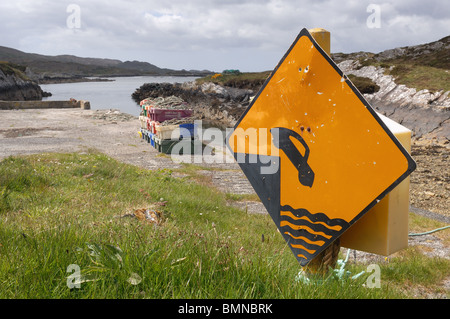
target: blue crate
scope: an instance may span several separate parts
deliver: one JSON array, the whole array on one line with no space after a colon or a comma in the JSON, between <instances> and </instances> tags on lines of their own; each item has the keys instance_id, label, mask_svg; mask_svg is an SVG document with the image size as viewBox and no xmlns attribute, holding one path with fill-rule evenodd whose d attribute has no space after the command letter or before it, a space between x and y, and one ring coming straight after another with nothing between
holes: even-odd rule
<instances>
[{"instance_id":1,"label":"blue crate","mask_svg":"<svg viewBox=\"0 0 450 319\"><path fill-rule=\"evenodd\" d=\"M149 131L145 132L147 133L146 136L146 140L150 145L151 141L151 134L153 134Z\"/></svg>"},{"instance_id":2,"label":"blue crate","mask_svg":"<svg viewBox=\"0 0 450 319\"><path fill-rule=\"evenodd\" d=\"M155 134L151 133L149 133L149 137L151 146L154 147L155 147Z\"/></svg>"},{"instance_id":3,"label":"blue crate","mask_svg":"<svg viewBox=\"0 0 450 319\"><path fill-rule=\"evenodd\" d=\"M197 124L191 123L184 123L186 124L181 124L179 125L180 131L180 139L189 138L193 139L197 137ZM186 132L185 130L189 130L189 136L184 136L184 134L182 134ZM186 129L184 130L181 129Z\"/></svg>"},{"instance_id":4,"label":"blue crate","mask_svg":"<svg viewBox=\"0 0 450 319\"><path fill-rule=\"evenodd\" d=\"M148 141L148 131L144 129L143 128L142 133L143 138L147 143Z\"/></svg>"}]
</instances>

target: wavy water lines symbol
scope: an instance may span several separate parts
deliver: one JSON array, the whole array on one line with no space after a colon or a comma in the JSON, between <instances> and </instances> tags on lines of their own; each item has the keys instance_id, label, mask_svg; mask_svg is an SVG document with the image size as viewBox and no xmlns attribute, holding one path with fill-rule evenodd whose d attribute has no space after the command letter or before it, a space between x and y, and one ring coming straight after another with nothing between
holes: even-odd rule
<instances>
[{"instance_id":1,"label":"wavy water lines symbol","mask_svg":"<svg viewBox=\"0 0 450 319\"><path fill-rule=\"evenodd\" d=\"M310 260L322 246L326 247L335 237L349 226L349 223L344 220L339 218L331 219L324 213L317 213L313 214L304 208L295 209L288 205L283 205L280 210L280 229L284 229L283 234L289 238L289 244L297 256L306 260Z\"/></svg>"}]
</instances>

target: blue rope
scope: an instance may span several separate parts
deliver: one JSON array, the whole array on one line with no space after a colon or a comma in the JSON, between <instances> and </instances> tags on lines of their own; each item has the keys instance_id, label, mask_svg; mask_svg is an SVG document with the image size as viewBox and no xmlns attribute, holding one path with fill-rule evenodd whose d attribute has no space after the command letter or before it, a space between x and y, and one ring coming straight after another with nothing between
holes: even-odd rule
<instances>
[{"instance_id":1,"label":"blue rope","mask_svg":"<svg viewBox=\"0 0 450 319\"><path fill-rule=\"evenodd\" d=\"M319 278L321 277L313 278L315 277L309 278L304 270L300 270L295 279L297 282L300 281L305 284L321 284L325 282L331 278L335 278L341 281L344 279L349 277L353 280L356 279L366 272L362 271L354 276L350 277L351 272L344 269L348 261L351 249L348 249L346 256L344 260L340 259L337 262L338 268L333 269L333 272L326 278Z\"/></svg>"},{"instance_id":2,"label":"blue rope","mask_svg":"<svg viewBox=\"0 0 450 319\"><path fill-rule=\"evenodd\" d=\"M427 232L419 233L410 233L409 236L420 236L429 234L439 231L449 228L450 228L450 225L443 227L432 230Z\"/></svg>"},{"instance_id":3,"label":"blue rope","mask_svg":"<svg viewBox=\"0 0 450 319\"><path fill-rule=\"evenodd\" d=\"M308 278L308 275L302 270L298 273L295 279L296 281L300 281L306 284L317 284L322 283L327 280L331 277L336 277L339 281L349 277L353 280L356 279L366 272L362 271L354 276L350 277L351 274L352 273L344 269L348 261L351 249L348 249L346 256L344 260L340 259L337 262L337 268L333 269L332 274L328 278L322 279L312 278ZM425 235L450 228L450 225L443 227L439 228L429 231L421 233L411 233L407 236L418 236Z\"/></svg>"}]
</instances>

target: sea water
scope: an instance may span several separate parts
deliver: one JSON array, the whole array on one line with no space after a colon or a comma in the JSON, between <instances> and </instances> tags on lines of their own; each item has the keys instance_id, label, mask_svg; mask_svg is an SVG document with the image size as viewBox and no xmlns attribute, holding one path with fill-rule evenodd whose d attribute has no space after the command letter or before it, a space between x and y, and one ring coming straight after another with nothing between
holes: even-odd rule
<instances>
[{"instance_id":1,"label":"sea water","mask_svg":"<svg viewBox=\"0 0 450 319\"><path fill-rule=\"evenodd\" d=\"M154 76L153 76L135 76L131 77L117 77L105 78L113 81L89 82L63 83L57 84L46 84L40 85L43 91L52 93L52 96L43 98L43 100L68 100L72 98L78 100L85 100L89 101L92 110L107 109L117 109L124 113L139 116L140 110L139 104L132 99L131 95L141 86L146 83L181 83L195 80L197 77Z\"/></svg>"}]
</instances>

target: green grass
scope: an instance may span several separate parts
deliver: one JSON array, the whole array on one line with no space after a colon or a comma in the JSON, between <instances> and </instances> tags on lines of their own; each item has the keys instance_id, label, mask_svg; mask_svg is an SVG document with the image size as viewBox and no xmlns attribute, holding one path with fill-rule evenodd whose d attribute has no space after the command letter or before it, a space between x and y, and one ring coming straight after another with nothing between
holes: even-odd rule
<instances>
[{"instance_id":1,"label":"green grass","mask_svg":"<svg viewBox=\"0 0 450 319\"><path fill-rule=\"evenodd\" d=\"M418 252L413 251L381 267L381 289L368 289L364 284L368 274L354 280L348 279L338 280L332 277L323 284L307 285L295 280L300 267L270 218L265 215L249 214L225 204L230 200L241 200L189 179L175 178L170 170L150 171L120 163L104 155L94 153L76 154L48 154L5 158L0 165L0 298L137 298L275 298L409 298L408 290L403 289L403 284L436 287L444 274L449 262L425 257ZM126 216L136 209L152 207L160 210L165 220L159 225L148 223ZM77 284L72 277L74 265L80 268L82 279L79 288L68 288L68 283ZM365 265L349 264L347 269L354 274L364 269ZM410 280L417 277L428 278L420 281ZM432 278L427 273L440 273Z\"/></svg>"},{"instance_id":2,"label":"green grass","mask_svg":"<svg viewBox=\"0 0 450 319\"><path fill-rule=\"evenodd\" d=\"M388 60L379 62L372 58L360 61L361 67L371 65L385 68L385 75L393 75L396 84L402 84L419 91L420 90L426 89L432 92L436 92L442 90L445 92L450 90L450 77L448 65L444 64L430 63L434 61L433 59L429 64L425 63L421 60L410 60L404 59Z\"/></svg>"},{"instance_id":3,"label":"green grass","mask_svg":"<svg viewBox=\"0 0 450 319\"><path fill-rule=\"evenodd\" d=\"M413 57L409 55L392 59L377 61L377 55L371 54L365 58L360 58L360 67L372 65L385 68L385 74L393 76L397 84L402 84L419 91L420 90L426 89L432 92L436 92L441 90L450 91L450 82L448 50L445 49L425 53ZM271 71L263 72L251 72L235 74L217 74L197 79L197 83L211 82L225 86L252 89L257 92L261 86L270 75ZM369 94L377 92L379 88L372 80L368 78L349 75L350 80L360 92Z\"/></svg>"},{"instance_id":4,"label":"green grass","mask_svg":"<svg viewBox=\"0 0 450 319\"><path fill-rule=\"evenodd\" d=\"M372 94L378 92L380 88L376 83L369 78L356 76L352 74L347 75L350 80L359 91L364 94Z\"/></svg>"},{"instance_id":5,"label":"green grass","mask_svg":"<svg viewBox=\"0 0 450 319\"><path fill-rule=\"evenodd\" d=\"M259 197L255 194L237 194L227 193L225 195L228 200L237 201L260 201Z\"/></svg>"},{"instance_id":6,"label":"green grass","mask_svg":"<svg viewBox=\"0 0 450 319\"><path fill-rule=\"evenodd\" d=\"M0 61L0 70L6 75L15 75L21 79L26 81L30 81L29 77L25 75L25 73L26 67L24 66L4 61Z\"/></svg>"},{"instance_id":7,"label":"green grass","mask_svg":"<svg viewBox=\"0 0 450 319\"><path fill-rule=\"evenodd\" d=\"M443 92L450 91L450 75L448 70L425 65L414 65L404 63L406 64L396 64L391 70L387 69L386 73L394 76L396 83L401 84L420 90L427 89L433 92L444 90Z\"/></svg>"},{"instance_id":8,"label":"green grass","mask_svg":"<svg viewBox=\"0 0 450 319\"><path fill-rule=\"evenodd\" d=\"M207 82L211 82L225 86L232 87L250 89L257 91L264 83L271 73L271 71L266 71L262 72L245 72L237 74L218 74L212 75L197 79L196 80L197 83L200 84Z\"/></svg>"},{"instance_id":9,"label":"green grass","mask_svg":"<svg viewBox=\"0 0 450 319\"><path fill-rule=\"evenodd\" d=\"M257 92L264 83L271 73L269 70L264 72L251 72L235 74L218 74L196 79L196 82L200 84L207 82L211 82L225 86L232 87L251 89ZM379 90L379 86L374 83L371 79L364 77L360 77L353 75L348 76L357 89L362 93L369 93L369 94L377 92Z\"/></svg>"}]
</instances>

